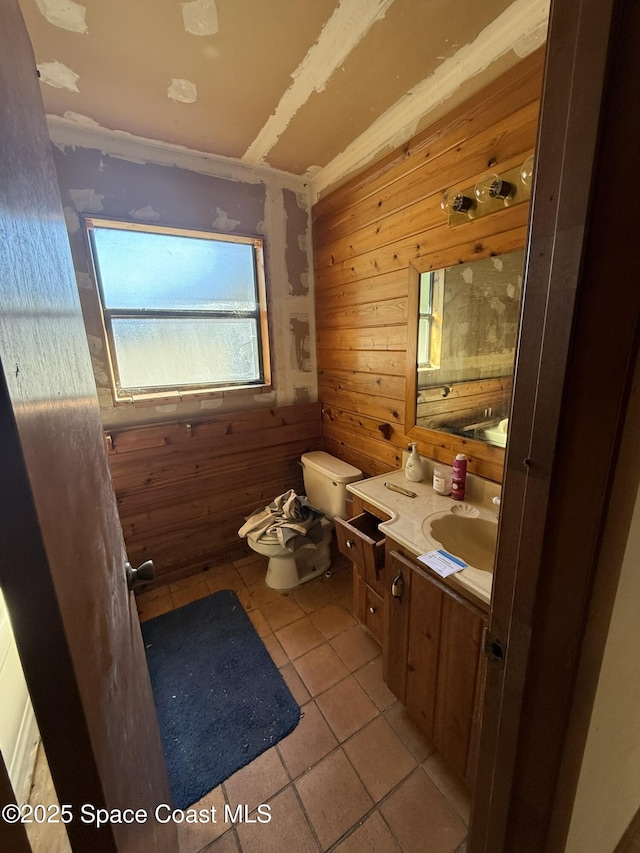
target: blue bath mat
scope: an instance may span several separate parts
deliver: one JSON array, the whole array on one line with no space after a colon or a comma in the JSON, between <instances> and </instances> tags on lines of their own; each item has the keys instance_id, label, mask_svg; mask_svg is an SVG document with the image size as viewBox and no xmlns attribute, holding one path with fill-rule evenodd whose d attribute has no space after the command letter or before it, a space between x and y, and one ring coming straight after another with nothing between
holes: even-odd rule
<instances>
[{"instance_id":1,"label":"blue bath mat","mask_svg":"<svg viewBox=\"0 0 640 853\"><path fill-rule=\"evenodd\" d=\"M174 806L185 809L292 731L300 720L300 709L233 591L224 590L143 623L142 630Z\"/></svg>"}]
</instances>

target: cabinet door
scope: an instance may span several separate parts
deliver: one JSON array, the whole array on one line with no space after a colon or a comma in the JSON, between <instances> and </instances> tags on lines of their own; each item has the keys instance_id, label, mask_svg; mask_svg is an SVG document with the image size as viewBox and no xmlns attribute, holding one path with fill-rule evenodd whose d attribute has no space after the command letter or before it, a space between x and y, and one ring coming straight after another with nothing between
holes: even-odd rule
<instances>
[{"instance_id":1,"label":"cabinet door","mask_svg":"<svg viewBox=\"0 0 640 853\"><path fill-rule=\"evenodd\" d=\"M406 707L424 731L434 740L440 661L442 612L445 594L419 569L414 566L411 583L411 602L408 641Z\"/></svg>"},{"instance_id":2,"label":"cabinet door","mask_svg":"<svg viewBox=\"0 0 640 853\"><path fill-rule=\"evenodd\" d=\"M433 740L447 761L463 778L468 779L473 776L475 765L475 750L476 708L482 680L479 671L483 657L481 652L482 634L485 620L482 615L446 593L443 597L443 606L440 639L440 663L436 691L437 697Z\"/></svg>"},{"instance_id":3,"label":"cabinet door","mask_svg":"<svg viewBox=\"0 0 640 853\"><path fill-rule=\"evenodd\" d=\"M413 569L412 563L394 550L388 556L388 571L387 575L389 587L385 594L385 619L383 637L383 678L389 688L402 703L406 705L408 640L411 592ZM396 591L392 593L392 585L397 585Z\"/></svg>"},{"instance_id":4,"label":"cabinet door","mask_svg":"<svg viewBox=\"0 0 640 853\"><path fill-rule=\"evenodd\" d=\"M474 776L480 690L483 682L484 658L481 653L482 631L486 620L482 613L404 556L392 550L389 561L393 576L402 578L399 598L389 594L387 599L384 650L384 679L391 690L405 705L413 718L430 738L452 768L463 778L470 782Z\"/></svg>"}]
</instances>

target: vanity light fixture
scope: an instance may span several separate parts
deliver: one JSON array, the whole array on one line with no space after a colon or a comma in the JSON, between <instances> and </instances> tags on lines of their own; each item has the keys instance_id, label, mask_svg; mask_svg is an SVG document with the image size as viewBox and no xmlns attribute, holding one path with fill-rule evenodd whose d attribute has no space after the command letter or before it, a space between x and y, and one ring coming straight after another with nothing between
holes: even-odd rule
<instances>
[{"instance_id":1,"label":"vanity light fixture","mask_svg":"<svg viewBox=\"0 0 640 853\"><path fill-rule=\"evenodd\" d=\"M520 180L525 187L530 187L532 183L535 160L534 154L531 154L523 163L520 169Z\"/></svg>"},{"instance_id":2,"label":"vanity light fixture","mask_svg":"<svg viewBox=\"0 0 640 853\"><path fill-rule=\"evenodd\" d=\"M520 167L512 168L501 174L494 172L483 175L473 187L458 189L448 189L443 193L440 206L444 213L448 215L448 224L454 226L502 210L507 207L530 199L534 162L534 155L530 154Z\"/></svg>"},{"instance_id":3,"label":"vanity light fixture","mask_svg":"<svg viewBox=\"0 0 640 853\"><path fill-rule=\"evenodd\" d=\"M475 207L475 200L471 197L453 189L448 189L443 193L440 204L441 209L447 214L456 213L469 214Z\"/></svg>"},{"instance_id":4,"label":"vanity light fixture","mask_svg":"<svg viewBox=\"0 0 640 853\"><path fill-rule=\"evenodd\" d=\"M496 174L488 174L481 178L475 185L474 192L477 201L482 204L487 202L492 199L499 199L506 200L511 198L515 193L515 185L509 181L503 179Z\"/></svg>"}]
</instances>

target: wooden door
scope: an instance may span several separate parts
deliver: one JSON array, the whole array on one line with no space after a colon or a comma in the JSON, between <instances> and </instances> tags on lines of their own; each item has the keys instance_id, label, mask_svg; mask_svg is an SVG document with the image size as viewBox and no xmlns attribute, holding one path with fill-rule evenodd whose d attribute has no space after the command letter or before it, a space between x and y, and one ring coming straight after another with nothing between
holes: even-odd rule
<instances>
[{"instance_id":1,"label":"wooden door","mask_svg":"<svg viewBox=\"0 0 640 853\"><path fill-rule=\"evenodd\" d=\"M159 803L171 801L135 604L124 577L126 556L109 473L93 377L32 50L16 0L0 3L0 30L5 48L0 53L0 234L0 464L4 484L0 490L0 579L60 803L70 805L75 818L66 826L74 851L137 853L173 853L177 848L175 825L155 822L152 809ZM145 809L150 815L144 822L97 827L80 819L82 806ZM0 849L11 849L8 826L0 822Z\"/></svg>"},{"instance_id":2,"label":"wooden door","mask_svg":"<svg viewBox=\"0 0 640 853\"><path fill-rule=\"evenodd\" d=\"M503 653L488 664L479 760L469 838L469 853L534 853L564 850L624 548L601 553L616 468L620 463L621 434L627 414L640 325L640 290L632 281L640 234L638 221L620 201L619 185L626 182L640 147L637 105L640 88L640 4L635 0L553 0L551 11L531 210L523 310L503 492L490 628ZM621 537L626 535L639 481L636 464L623 466L629 504L614 520Z\"/></svg>"}]
</instances>

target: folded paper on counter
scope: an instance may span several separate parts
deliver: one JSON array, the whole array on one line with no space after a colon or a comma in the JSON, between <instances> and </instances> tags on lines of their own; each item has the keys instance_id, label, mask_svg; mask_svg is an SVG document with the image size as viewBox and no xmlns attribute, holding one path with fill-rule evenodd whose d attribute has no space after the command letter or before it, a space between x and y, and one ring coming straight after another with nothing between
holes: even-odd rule
<instances>
[{"instance_id":1,"label":"folded paper on counter","mask_svg":"<svg viewBox=\"0 0 640 853\"><path fill-rule=\"evenodd\" d=\"M418 557L418 561L422 563L434 571L440 576L444 578L469 566L468 564L442 549L428 552Z\"/></svg>"}]
</instances>

